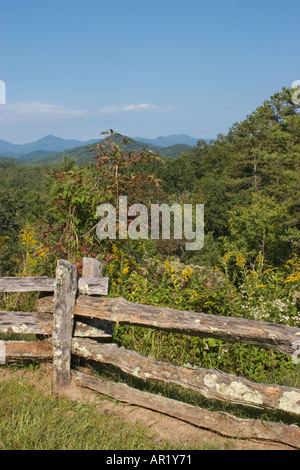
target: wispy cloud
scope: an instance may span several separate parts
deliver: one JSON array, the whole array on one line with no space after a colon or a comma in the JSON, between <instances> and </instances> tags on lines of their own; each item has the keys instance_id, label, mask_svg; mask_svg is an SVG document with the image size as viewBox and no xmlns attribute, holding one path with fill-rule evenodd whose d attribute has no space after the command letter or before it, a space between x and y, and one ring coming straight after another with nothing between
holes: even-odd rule
<instances>
[{"instance_id":1,"label":"wispy cloud","mask_svg":"<svg viewBox=\"0 0 300 470\"><path fill-rule=\"evenodd\" d=\"M132 112L136 113L152 111L153 112L168 112L172 111L172 107L164 107L147 103L141 103L139 104L131 104L124 106L113 106L103 107L98 110L99 115L100 114L119 114L128 112Z\"/></svg>"},{"instance_id":2,"label":"wispy cloud","mask_svg":"<svg viewBox=\"0 0 300 470\"><path fill-rule=\"evenodd\" d=\"M84 117L102 115L114 115L130 113L147 113L151 112L160 113L165 113L177 111L182 111L206 109L216 107L216 105L206 105L200 104L196 105L176 106L164 106L146 103L130 104L121 106L115 105L91 109L68 109L60 105L37 102L30 102L26 103L12 103L0 105L0 125L33 124L47 125L47 123L64 122ZM231 103L225 103L222 107L232 107L236 105Z\"/></svg>"},{"instance_id":3,"label":"wispy cloud","mask_svg":"<svg viewBox=\"0 0 300 470\"><path fill-rule=\"evenodd\" d=\"M29 102L27 103L15 103L3 105L0 106L0 122L2 125L7 124L33 124L54 121L63 121L80 117L87 115L87 110L72 110L66 109L58 105L36 102Z\"/></svg>"},{"instance_id":4,"label":"wispy cloud","mask_svg":"<svg viewBox=\"0 0 300 470\"><path fill-rule=\"evenodd\" d=\"M123 106L116 105L87 110L88 109L68 109L59 105L37 102L30 102L26 103L13 103L4 105L0 105L0 125L29 124L40 124L54 122L67 121L87 116L100 115L108 115L128 113L133 113L156 112L160 113L172 111L174 108L168 107L164 107L147 103L131 104Z\"/></svg>"}]
</instances>

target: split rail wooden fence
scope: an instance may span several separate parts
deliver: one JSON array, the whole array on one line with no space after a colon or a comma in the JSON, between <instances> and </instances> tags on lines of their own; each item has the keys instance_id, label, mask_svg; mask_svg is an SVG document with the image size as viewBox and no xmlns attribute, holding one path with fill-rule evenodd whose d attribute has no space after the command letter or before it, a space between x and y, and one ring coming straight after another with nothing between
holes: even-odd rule
<instances>
[{"instance_id":1,"label":"split rail wooden fence","mask_svg":"<svg viewBox=\"0 0 300 470\"><path fill-rule=\"evenodd\" d=\"M297 418L300 414L300 389L276 385L255 383L243 378L212 369L177 366L160 362L119 346L111 341L114 324L134 325L203 338L207 337L250 344L289 355L294 355L299 353L300 328L253 320L177 310L168 308L131 303L122 298L108 298L109 279L102 276L102 267L100 262L92 258L84 258L82 277L78 279L75 266L64 260L58 260L55 278L41 277L0 277L0 292L18 292L39 291L40 295L36 312L0 311L0 333L28 333L37 335L38 341L0 341L0 363L15 362L19 360L53 361L54 383L59 388L69 386L73 375L77 384L126 403L140 406L160 412L227 437L276 442L300 450L300 430L299 426L255 419L242 419L224 412L206 410L183 402L133 388L125 384L101 379L93 375L80 372L71 366L71 356L78 356L90 360L112 365L126 373L146 381L152 379L163 383L172 384L197 392L207 398L257 408L283 411Z\"/></svg>"}]
</instances>

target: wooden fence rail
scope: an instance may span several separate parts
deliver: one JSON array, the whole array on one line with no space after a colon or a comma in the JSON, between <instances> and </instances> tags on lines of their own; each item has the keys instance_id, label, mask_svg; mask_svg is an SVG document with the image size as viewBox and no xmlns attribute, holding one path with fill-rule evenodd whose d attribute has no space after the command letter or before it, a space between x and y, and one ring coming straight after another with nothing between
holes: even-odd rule
<instances>
[{"instance_id":1,"label":"wooden fence rail","mask_svg":"<svg viewBox=\"0 0 300 470\"><path fill-rule=\"evenodd\" d=\"M273 323L207 314L177 310L170 308L136 304L129 302L122 298L104 298L100 299L83 296L79 296L75 309L75 314L85 317L85 316L107 320L120 324L129 324L160 329L171 332L200 337L210 337L222 340L247 343L291 355L297 350L299 346L296 340L300 341L300 329Z\"/></svg>"},{"instance_id":2,"label":"wooden fence rail","mask_svg":"<svg viewBox=\"0 0 300 470\"><path fill-rule=\"evenodd\" d=\"M122 298L101 297L108 294L109 280L103 277L101 263L92 258L83 258L83 276L77 280L75 265L63 260L58 261L55 278L40 277L0 278L0 292L24 292L33 291L42 292L35 312L0 311L0 333L34 334L43 339L39 341L0 341L0 363L22 360L32 360L53 361L54 382L57 387L68 386L73 374L78 385L92 389L121 401L138 405L161 412L225 436L283 443L293 448L300 448L300 428L279 423L240 419L225 413L205 410L179 401L141 391L123 384L106 381L71 369L71 354L86 359L112 365L129 375L146 381L150 379L168 384L172 384L197 392L206 398L241 405L286 412L294 416L300 415L300 389L276 385L254 383L244 378L211 369L177 366L160 362L107 342L112 337L114 324L129 324L200 337L210 337L227 341L243 342L290 355L299 351L300 329L272 323L177 310L169 308L131 303Z\"/></svg>"}]
</instances>

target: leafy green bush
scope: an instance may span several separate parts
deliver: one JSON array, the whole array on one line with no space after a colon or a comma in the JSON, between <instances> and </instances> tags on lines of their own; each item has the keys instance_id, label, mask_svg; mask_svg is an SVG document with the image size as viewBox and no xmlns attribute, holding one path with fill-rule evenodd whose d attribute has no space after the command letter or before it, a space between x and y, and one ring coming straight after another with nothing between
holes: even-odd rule
<instances>
[{"instance_id":1,"label":"leafy green bush","mask_svg":"<svg viewBox=\"0 0 300 470\"><path fill-rule=\"evenodd\" d=\"M280 323L300 327L300 319L297 293L298 277L298 262L296 257L288 263L285 271L265 269L262 258L258 256L256 269L248 269L245 265L246 261L240 253L228 253L224 258L221 266L212 270L199 267L186 266L175 260L166 260L162 262L159 258L142 261L137 265L122 248L114 245L112 253L105 266L105 273L111 277L111 296L122 296L128 300L138 303L162 306L183 310L249 318ZM211 338L203 339L138 327L124 326L116 326L114 336L116 341L128 348L161 361L168 362L178 365L185 365L219 369L229 373L240 375L257 382L272 382L299 386L299 366L293 364L290 358L282 354L245 344L225 342Z\"/></svg>"}]
</instances>

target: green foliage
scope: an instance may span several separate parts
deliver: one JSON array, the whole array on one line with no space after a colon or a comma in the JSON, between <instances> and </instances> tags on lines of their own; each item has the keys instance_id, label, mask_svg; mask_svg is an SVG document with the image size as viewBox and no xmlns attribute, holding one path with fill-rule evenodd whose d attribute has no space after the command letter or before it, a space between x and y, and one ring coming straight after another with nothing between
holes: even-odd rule
<instances>
[{"instance_id":1,"label":"green foliage","mask_svg":"<svg viewBox=\"0 0 300 470\"><path fill-rule=\"evenodd\" d=\"M86 149L82 158L96 163L83 164L77 155L66 156L57 166L26 167L0 160L0 267L2 275L14 273L53 275L58 257L68 259L77 265L80 274L82 256L93 256L104 262L105 273L111 278L111 294L136 302L221 315L229 315L299 326L300 238L300 125L298 107L291 101L291 91L285 88L272 96L242 121L233 125L227 135L220 135L212 142L199 141L197 146L175 158L161 158L146 145L138 150L136 143L113 132L106 140ZM124 327L116 329L116 339L122 344L162 360L169 360L175 363L217 368L246 376L257 381L288 379L292 384L296 366L284 356L242 344L229 344L210 339L185 338L152 330ZM118 208L118 195L127 195L129 204L142 203L148 207L152 203L205 204L205 245L199 252L184 252L184 240L98 240L94 229L99 221L96 212L97 205L109 202Z\"/></svg>"},{"instance_id":2,"label":"green foliage","mask_svg":"<svg viewBox=\"0 0 300 470\"><path fill-rule=\"evenodd\" d=\"M240 252L226 254L220 267L214 270L196 267L192 268L182 264L175 260L167 260L163 263L159 260L130 264L122 251L115 246L113 256L106 262L105 273L112 279L110 296L122 296L128 300L138 303L168 307L189 311L243 317L251 319L274 322L300 327L299 299L297 292L300 276L300 264L297 258L292 259L283 271L267 268L263 262L262 256L257 257L255 270L247 268L245 259ZM290 359L284 355L246 344L230 343L210 338L202 339L137 327L118 326L113 337L123 346L164 362L170 362L176 365L189 365L208 368L216 368L232 374L241 375L255 382L288 383L292 386L299 386L298 366L294 365Z\"/></svg>"},{"instance_id":3,"label":"green foliage","mask_svg":"<svg viewBox=\"0 0 300 470\"><path fill-rule=\"evenodd\" d=\"M43 274L53 274L58 257L68 259L76 264L80 273L82 257L87 255L96 256L100 252L102 260L110 251L111 240L98 240L95 228L99 221L97 214L97 208L100 204L109 202L118 208L118 196L126 193L129 203L148 200L153 193L157 192L158 198L161 193L158 180L151 174L147 173L146 168L150 163L162 164L160 157L149 150L136 153L125 148L131 142L127 139L118 140L114 134L102 143L96 144L93 148L95 154L96 164L85 166L79 166L71 157L66 157L58 167L49 171L45 183L48 194L43 213L36 223L38 230L34 227L30 220L26 230L30 232L30 243L35 244L26 255L27 269L31 263L32 273L37 274L44 270ZM34 201L35 194L28 192L26 196ZM136 251L129 243L128 252Z\"/></svg>"},{"instance_id":4,"label":"green foliage","mask_svg":"<svg viewBox=\"0 0 300 470\"><path fill-rule=\"evenodd\" d=\"M226 136L219 135L215 141L208 144L201 142L192 151L192 159L197 180L194 190L200 202L205 204L205 217L206 231L211 232L216 240L225 239L224 251L228 250L228 239L238 249L247 250L249 255L256 256L261 249L265 252L268 260L278 266L290 257L294 253L299 253L299 219L300 155L300 124L297 110L298 106L292 103L290 90L284 88L281 92L277 93L267 100L242 122L234 124ZM240 237L238 229L243 230ZM279 233L281 238L275 240Z\"/></svg>"},{"instance_id":5,"label":"green foliage","mask_svg":"<svg viewBox=\"0 0 300 470\"><path fill-rule=\"evenodd\" d=\"M230 234L224 241L224 246L228 251L233 250L240 251L253 260L261 251L265 260L277 266L285 258L288 248L287 243L283 243L282 234L288 226L288 214L285 205L277 203L273 197L265 196L255 192L252 197L252 204L246 207L237 207L228 213L229 217L228 224Z\"/></svg>"},{"instance_id":6,"label":"green foliage","mask_svg":"<svg viewBox=\"0 0 300 470\"><path fill-rule=\"evenodd\" d=\"M14 273L20 261L19 257L20 253L19 232L22 225L22 213L24 206L24 201L20 192L7 191L0 188L0 275L4 275L4 273Z\"/></svg>"}]
</instances>

